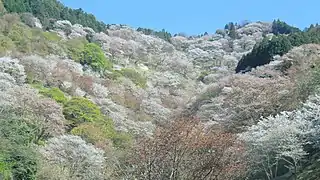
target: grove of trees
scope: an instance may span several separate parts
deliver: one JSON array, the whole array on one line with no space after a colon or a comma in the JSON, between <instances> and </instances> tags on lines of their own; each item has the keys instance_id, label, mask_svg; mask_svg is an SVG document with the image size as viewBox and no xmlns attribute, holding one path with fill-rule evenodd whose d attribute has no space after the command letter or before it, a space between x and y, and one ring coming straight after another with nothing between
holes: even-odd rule
<instances>
[{"instance_id":1,"label":"grove of trees","mask_svg":"<svg viewBox=\"0 0 320 180\"><path fill-rule=\"evenodd\" d=\"M275 35L270 39L268 36L259 43L255 45L252 51L248 54L243 56L235 69L237 73L250 70L252 68L266 64L273 60L273 56L278 55L282 56L289 51L292 47L310 43L320 43L320 30L318 26L312 26L304 31L302 31L297 28L290 26L284 22L278 20L273 22L272 31Z\"/></svg>"},{"instance_id":2,"label":"grove of trees","mask_svg":"<svg viewBox=\"0 0 320 180\"><path fill-rule=\"evenodd\" d=\"M171 39L172 35L164 29L160 30L162 31L157 31L150 29L146 28L142 28L140 27L136 30L140 32L141 32L146 35L152 35L160 38L166 41L170 42L170 37Z\"/></svg>"},{"instance_id":3,"label":"grove of trees","mask_svg":"<svg viewBox=\"0 0 320 180\"><path fill-rule=\"evenodd\" d=\"M86 13L81 9L72 9L63 5L62 3L56 0L2 0L4 6L7 12L14 13L27 13L25 12L31 13L40 20L44 27L45 28L50 27L50 22L60 20L67 20L74 24L80 24L86 27L90 27L97 32L105 31L106 25L102 22L97 20L94 15Z\"/></svg>"}]
</instances>

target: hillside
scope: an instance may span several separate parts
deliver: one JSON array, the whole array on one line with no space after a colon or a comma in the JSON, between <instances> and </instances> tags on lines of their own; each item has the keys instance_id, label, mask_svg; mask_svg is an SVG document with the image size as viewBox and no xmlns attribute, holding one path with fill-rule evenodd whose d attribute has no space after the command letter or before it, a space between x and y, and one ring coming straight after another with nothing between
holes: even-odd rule
<instances>
[{"instance_id":1,"label":"hillside","mask_svg":"<svg viewBox=\"0 0 320 180\"><path fill-rule=\"evenodd\" d=\"M318 95L320 47L318 25L313 25L302 31L279 20L272 22L255 22L240 24L229 23L214 34L207 33L197 36L172 35L164 30L159 32L143 28L134 29L125 25L107 25L80 9L76 10L66 7L62 3L52 0L1 0L0 5L0 174L0 179L86 180L93 179L231 179L315 179L319 173L319 123L318 113L320 99Z\"/></svg>"}]
</instances>

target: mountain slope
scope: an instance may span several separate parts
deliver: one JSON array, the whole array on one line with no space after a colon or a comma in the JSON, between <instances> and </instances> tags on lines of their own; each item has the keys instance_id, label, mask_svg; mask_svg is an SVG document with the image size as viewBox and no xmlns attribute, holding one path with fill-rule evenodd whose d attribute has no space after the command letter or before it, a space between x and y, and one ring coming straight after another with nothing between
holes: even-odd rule
<instances>
[{"instance_id":1,"label":"mountain slope","mask_svg":"<svg viewBox=\"0 0 320 180\"><path fill-rule=\"evenodd\" d=\"M6 11L0 6L1 15L0 20L0 120L0 177L6 179L100 179L167 179L192 178L216 179L262 179L288 176L301 171L302 178L316 160L318 147L316 135L318 119L314 113L318 105L313 103L317 98L313 96L319 88L319 45L306 43L317 42L318 32L314 26L304 33L280 21L271 23L261 22L248 23L240 26L232 23L215 33L189 37L178 35L172 37L165 32L159 33L141 28L136 30L124 25L109 25L96 21L95 17L80 10L73 10L56 1L17 1L3 0ZM234 70L248 70L248 66L256 68L245 74L236 74ZM280 158L270 159L275 165L267 166L265 156ZM269 168L270 172L266 173L260 167ZM303 162L308 158L312 159L311 164ZM154 159L154 163L150 163L149 159ZM273 121L280 125L272 125Z\"/></svg>"}]
</instances>

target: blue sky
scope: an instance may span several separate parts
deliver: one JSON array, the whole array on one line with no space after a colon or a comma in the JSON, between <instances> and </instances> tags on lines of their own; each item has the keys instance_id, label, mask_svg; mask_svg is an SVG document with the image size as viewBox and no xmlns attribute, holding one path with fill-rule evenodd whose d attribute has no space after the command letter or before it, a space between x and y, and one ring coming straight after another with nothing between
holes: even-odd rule
<instances>
[{"instance_id":1,"label":"blue sky","mask_svg":"<svg viewBox=\"0 0 320 180\"><path fill-rule=\"evenodd\" d=\"M85 11L94 14L98 20L104 21L107 24L126 24L132 27L142 27L160 30L163 28L172 33L176 33L183 32L189 35L200 34L205 32L214 33L216 29L223 28L226 23L231 22L239 22L243 20L258 21L271 21L278 18L285 21L291 25L301 28L308 26L312 23L319 22L319 13L320 1L318 0L254 0L166 0L157 1L147 0L60 0L67 6L73 8L81 8Z\"/></svg>"}]
</instances>

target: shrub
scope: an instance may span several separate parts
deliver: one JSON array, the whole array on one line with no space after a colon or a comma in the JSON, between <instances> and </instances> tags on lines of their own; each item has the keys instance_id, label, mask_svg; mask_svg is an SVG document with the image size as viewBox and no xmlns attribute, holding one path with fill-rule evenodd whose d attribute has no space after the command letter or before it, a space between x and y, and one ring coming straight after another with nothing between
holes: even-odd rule
<instances>
[{"instance_id":1,"label":"shrub","mask_svg":"<svg viewBox=\"0 0 320 180\"><path fill-rule=\"evenodd\" d=\"M31 53L32 49L32 45L30 41L31 40L24 39L23 40L15 42L16 48L18 51L19 52L27 54Z\"/></svg>"},{"instance_id":2,"label":"shrub","mask_svg":"<svg viewBox=\"0 0 320 180\"><path fill-rule=\"evenodd\" d=\"M30 13L22 13L20 16L21 21L28 26L32 28L36 27L35 26L35 17Z\"/></svg>"},{"instance_id":3,"label":"shrub","mask_svg":"<svg viewBox=\"0 0 320 180\"><path fill-rule=\"evenodd\" d=\"M96 44L92 43L89 43L85 45L84 49L81 54L80 63L83 65L87 65L93 68L93 70L98 71L104 71L105 69L110 70L112 69L112 64L105 56L101 48Z\"/></svg>"},{"instance_id":4,"label":"shrub","mask_svg":"<svg viewBox=\"0 0 320 180\"><path fill-rule=\"evenodd\" d=\"M15 44L18 51L24 53L30 53L32 45L31 47L32 32L29 27L26 26L20 23L16 23L18 24L15 24L9 29L8 36Z\"/></svg>"},{"instance_id":5,"label":"shrub","mask_svg":"<svg viewBox=\"0 0 320 180\"><path fill-rule=\"evenodd\" d=\"M64 120L65 120L62 111L62 107L53 100L46 98L40 97L37 92L37 91L32 88L27 87L29 86L22 87L16 86L18 87L11 88L2 93L7 97L3 98L4 104L10 103L10 110L23 117L26 122L29 125L33 127L32 131L34 134L33 136L36 143L40 140L50 137L58 135L63 134L65 129Z\"/></svg>"},{"instance_id":6,"label":"shrub","mask_svg":"<svg viewBox=\"0 0 320 180\"><path fill-rule=\"evenodd\" d=\"M1 18L3 21L1 23L1 27L0 27L2 32L6 35L9 33L13 25L14 25L20 22L20 18L18 14L12 13L14 14L6 14L1 17Z\"/></svg>"},{"instance_id":7,"label":"shrub","mask_svg":"<svg viewBox=\"0 0 320 180\"><path fill-rule=\"evenodd\" d=\"M65 44L67 51L67 53L70 59L77 61L75 62L80 62L83 50L84 52L84 50L85 45L89 42L86 39L82 38L76 38L68 40L63 44Z\"/></svg>"},{"instance_id":8,"label":"shrub","mask_svg":"<svg viewBox=\"0 0 320 180\"><path fill-rule=\"evenodd\" d=\"M53 32L42 32L43 35L46 40L56 42L61 40L62 38L60 36L59 37L57 33Z\"/></svg>"},{"instance_id":9,"label":"shrub","mask_svg":"<svg viewBox=\"0 0 320 180\"><path fill-rule=\"evenodd\" d=\"M205 77L209 75L209 73L210 72L205 71L201 72L201 73L197 79L198 81L202 81L203 82Z\"/></svg>"},{"instance_id":10,"label":"shrub","mask_svg":"<svg viewBox=\"0 0 320 180\"><path fill-rule=\"evenodd\" d=\"M67 102L64 106L63 113L66 119L77 125L84 122L91 122L98 121L103 119L103 116L98 106L91 101L85 98L81 97L73 97L72 99Z\"/></svg>"},{"instance_id":11,"label":"shrub","mask_svg":"<svg viewBox=\"0 0 320 180\"><path fill-rule=\"evenodd\" d=\"M106 120L95 122L84 123L72 129L71 133L74 135L80 136L88 142L92 143L96 145L107 144L110 139L113 143L114 147L123 149L129 147L130 142L132 137L128 134L120 132L117 132L114 128L113 122L112 119L106 119Z\"/></svg>"},{"instance_id":12,"label":"shrub","mask_svg":"<svg viewBox=\"0 0 320 180\"><path fill-rule=\"evenodd\" d=\"M119 71L124 77L128 78L134 83L138 86L142 88L145 88L147 85L147 79L142 75L140 73L133 69L128 68L124 68Z\"/></svg>"},{"instance_id":13,"label":"shrub","mask_svg":"<svg viewBox=\"0 0 320 180\"><path fill-rule=\"evenodd\" d=\"M109 72L104 74L106 78L113 80L116 80L120 78L121 76L122 78L122 74L117 70L113 70L113 71L109 73Z\"/></svg>"},{"instance_id":14,"label":"shrub","mask_svg":"<svg viewBox=\"0 0 320 180\"><path fill-rule=\"evenodd\" d=\"M42 159L40 159L39 166L39 168L36 175L36 179L39 180L69 180L69 174L70 174L69 170L62 167L58 165L54 164L50 164L46 162Z\"/></svg>"},{"instance_id":15,"label":"shrub","mask_svg":"<svg viewBox=\"0 0 320 180\"><path fill-rule=\"evenodd\" d=\"M105 118L105 119L101 121L95 122L84 123L73 129L72 130L71 132L72 134L80 136L92 143L94 143L105 140L106 139L110 139L114 136L116 132L113 124L112 119Z\"/></svg>"},{"instance_id":16,"label":"shrub","mask_svg":"<svg viewBox=\"0 0 320 180\"><path fill-rule=\"evenodd\" d=\"M0 35L0 53L3 55L7 52L14 49L15 45L14 44L10 38L3 35Z\"/></svg>"},{"instance_id":17,"label":"shrub","mask_svg":"<svg viewBox=\"0 0 320 180\"><path fill-rule=\"evenodd\" d=\"M132 136L130 134L122 132L119 132L115 134L112 138L112 140L114 147L122 149L127 149L125 148L131 147L132 140Z\"/></svg>"},{"instance_id":18,"label":"shrub","mask_svg":"<svg viewBox=\"0 0 320 180\"><path fill-rule=\"evenodd\" d=\"M6 10L3 4L2 0L0 0L0 15L4 15L2 14L6 13Z\"/></svg>"},{"instance_id":19,"label":"shrub","mask_svg":"<svg viewBox=\"0 0 320 180\"><path fill-rule=\"evenodd\" d=\"M7 111L2 111L0 115L0 179L2 175L8 179L24 179L29 180L33 179L37 169L37 163L36 154L30 145L35 135L33 131L34 127L28 125L25 121L23 117L17 116Z\"/></svg>"},{"instance_id":20,"label":"shrub","mask_svg":"<svg viewBox=\"0 0 320 180\"><path fill-rule=\"evenodd\" d=\"M26 26L20 23L16 23L18 24L14 24L10 29L8 33L8 37L12 39L12 41L17 42L24 40L30 39L28 40L30 40L32 36L32 32L31 32L30 28L29 28Z\"/></svg>"},{"instance_id":21,"label":"shrub","mask_svg":"<svg viewBox=\"0 0 320 180\"><path fill-rule=\"evenodd\" d=\"M134 96L132 93L128 92L124 92L124 94L122 95L115 94L110 96L111 99L118 104L131 109L135 111L136 111L140 110L140 106L142 102L141 98Z\"/></svg>"},{"instance_id":22,"label":"shrub","mask_svg":"<svg viewBox=\"0 0 320 180\"><path fill-rule=\"evenodd\" d=\"M65 96L63 92L58 88L56 87L50 88L46 88L40 85L41 86L37 85L32 86L35 87L39 89L39 93L47 97L54 99L56 102L64 104L68 100Z\"/></svg>"},{"instance_id":23,"label":"shrub","mask_svg":"<svg viewBox=\"0 0 320 180\"><path fill-rule=\"evenodd\" d=\"M96 144L104 141L108 138L107 134L104 133L99 125L95 123L84 123L72 129L71 134L74 135L82 137L85 140L90 143Z\"/></svg>"}]
</instances>

